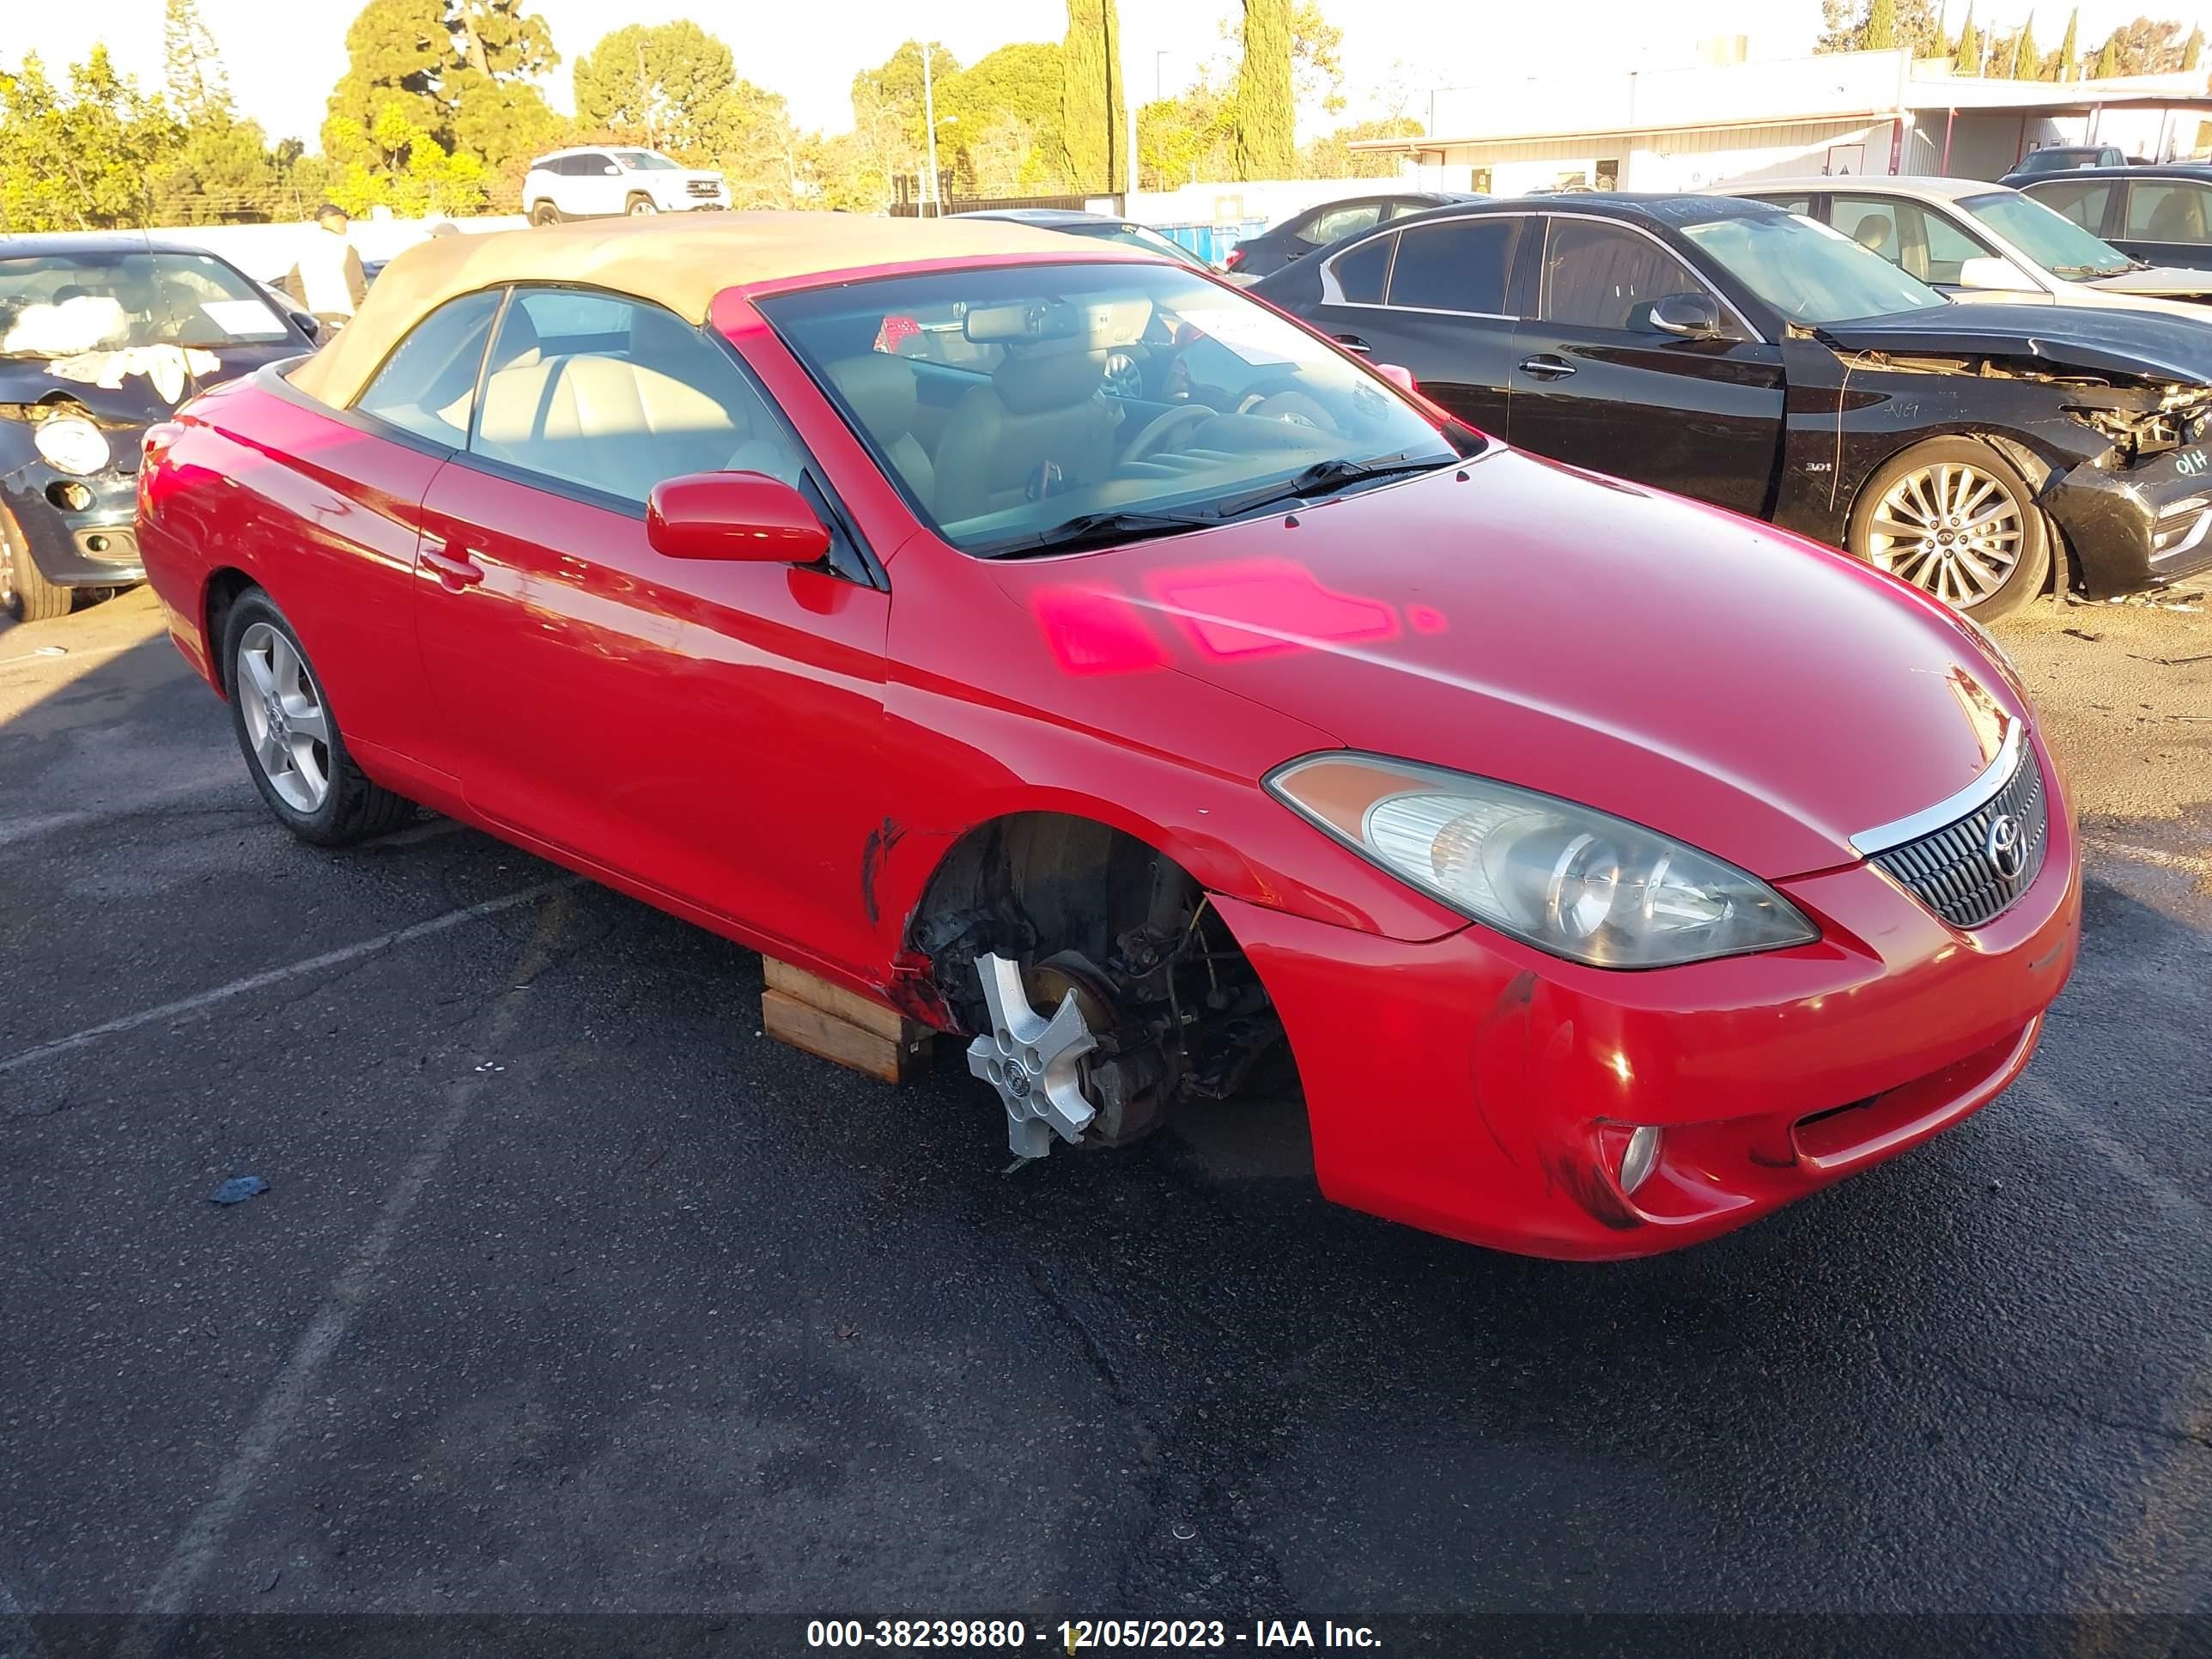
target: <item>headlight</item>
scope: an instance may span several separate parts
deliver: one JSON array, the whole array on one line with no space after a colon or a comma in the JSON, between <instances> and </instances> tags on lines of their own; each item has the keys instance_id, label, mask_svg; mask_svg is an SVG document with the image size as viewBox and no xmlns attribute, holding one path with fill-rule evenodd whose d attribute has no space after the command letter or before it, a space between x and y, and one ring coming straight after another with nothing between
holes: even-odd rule
<instances>
[{"instance_id":1,"label":"headlight","mask_svg":"<svg viewBox=\"0 0 2212 1659\"><path fill-rule=\"evenodd\" d=\"M106 436L88 421L74 416L41 422L34 428L33 442L40 456L58 471L82 476L99 471L109 464L112 452Z\"/></svg>"},{"instance_id":2,"label":"headlight","mask_svg":"<svg viewBox=\"0 0 2212 1659\"><path fill-rule=\"evenodd\" d=\"M1783 896L1741 870L1647 829L1578 805L1495 781L1414 763L1343 751L1311 757L1281 766L1266 780L1270 791L1307 818L1389 871L1467 915L1547 951L1601 968L1636 969L1667 966L1812 942L1819 933Z\"/></svg>"}]
</instances>

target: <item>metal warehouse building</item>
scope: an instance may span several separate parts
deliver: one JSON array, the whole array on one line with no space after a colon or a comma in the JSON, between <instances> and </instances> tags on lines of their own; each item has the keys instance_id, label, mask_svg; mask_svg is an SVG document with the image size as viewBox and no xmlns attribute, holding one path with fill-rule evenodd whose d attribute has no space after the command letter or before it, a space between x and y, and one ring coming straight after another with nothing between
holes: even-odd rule
<instances>
[{"instance_id":1,"label":"metal warehouse building","mask_svg":"<svg viewBox=\"0 0 2212 1659\"><path fill-rule=\"evenodd\" d=\"M1914 60L1903 50L1745 61L1741 38L1715 53L1736 59L1686 67L1515 79L1439 90L1432 95L1426 137L1358 143L1354 148L1405 156L1407 173L1430 186L1510 193L1577 186L1650 191L1692 191L1734 180L1823 173L1909 173L1996 179L2030 149L2052 143L2106 143L2157 161L2201 154L2212 146L2212 82L2201 71L2063 84L1954 76L1948 60Z\"/></svg>"}]
</instances>

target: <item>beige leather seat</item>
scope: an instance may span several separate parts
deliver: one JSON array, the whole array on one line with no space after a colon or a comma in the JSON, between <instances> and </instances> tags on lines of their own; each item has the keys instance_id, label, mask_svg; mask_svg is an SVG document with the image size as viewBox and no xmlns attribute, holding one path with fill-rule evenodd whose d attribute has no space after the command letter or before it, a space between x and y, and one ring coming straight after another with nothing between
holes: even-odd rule
<instances>
[{"instance_id":1,"label":"beige leather seat","mask_svg":"<svg viewBox=\"0 0 2212 1659\"><path fill-rule=\"evenodd\" d=\"M897 475L925 507L934 507L934 468L930 456L912 429L919 404L915 370L910 362L885 353L872 352L832 362L827 369L832 382Z\"/></svg>"},{"instance_id":2,"label":"beige leather seat","mask_svg":"<svg viewBox=\"0 0 2212 1659\"><path fill-rule=\"evenodd\" d=\"M795 483L800 473L796 455L775 433L756 430L748 413L664 372L613 356L577 354L520 362L489 375L478 427L478 447L500 459L635 501L644 501L654 483L680 474L722 470L759 471Z\"/></svg>"},{"instance_id":3,"label":"beige leather seat","mask_svg":"<svg viewBox=\"0 0 2212 1659\"><path fill-rule=\"evenodd\" d=\"M968 340L1006 347L989 384L965 393L951 414L935 459L935 515L949 524L1018 506L1027 500L1095 484L1106 479L1114 463L1122 411L1101 391L1108 349L1138 340L1152 312L1148 301L1009 305L971 309L963 327Z\"/></svg>"}]
</instances>

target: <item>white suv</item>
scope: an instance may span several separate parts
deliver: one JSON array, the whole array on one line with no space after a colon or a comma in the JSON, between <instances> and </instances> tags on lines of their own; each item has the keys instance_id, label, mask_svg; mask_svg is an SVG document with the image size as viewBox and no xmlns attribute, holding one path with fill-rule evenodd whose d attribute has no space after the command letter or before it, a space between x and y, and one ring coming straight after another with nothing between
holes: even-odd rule
<instances>
[{"instance_id":1,"label":"white suv","mask_svg":"<svg viewBox=\"0 0 2212 1659\"><path fill-rule=\"evenodd\" d=\"M570 219L728 208L731 198L720 173L690 169L658 153L635 148L593 147L557 151L534 160L524 183L523 203L531 223L543 225Z\"/></svg>"}]
</instances>

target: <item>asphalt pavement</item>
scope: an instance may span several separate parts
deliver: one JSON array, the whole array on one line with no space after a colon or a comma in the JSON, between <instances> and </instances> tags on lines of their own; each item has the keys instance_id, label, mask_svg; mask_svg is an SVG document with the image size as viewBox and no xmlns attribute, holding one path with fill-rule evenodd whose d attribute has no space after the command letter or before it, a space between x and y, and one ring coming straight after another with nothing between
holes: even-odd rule
<instances>
[{"instance_id":1,"label":"asphalt pavement","mask_svg":"<svg viewBox=\"0 0 2212 1659\"><path fill-rule=\"evenodd\" d=\"M2024 1081L1959 1131L1721 1242L1642 1263L1577 1267L1482 1253L1327 1206L1314 1192L1295 1099L1222 1107L1123 1153L1066 1153L1007 1175L1003 1121L952 1052L919 1085L893 1091L761 1037L753 955L441 819L335 855L289 840L249 787L222 706L185 672L143 592L0 640L0 1654L91 1651L84 1614L660 1613L849 1616L1224 1619L1230 1648L1259 1645L1257 1621L1480 1614L1525 1652L1573 1611L1649 1652L1651 1614L1695 1616L1674 1634L1760 1631L1745 1615L1847 1616L1889 1649L1940 1615L2008 1614L1987 1651L2201 1653L2212 1636L2212 616L2137 607L2045 608L2003 632L2076 779L2090 853L2083 957ZM215 1651L183 1623L96 1632L142 1652ZM1477 1651L1476 1634L1397 1624L1398 1650ZM230 1208L208 1195L246 1173L269 1189Z\"/></svg>"}]
</instances>

